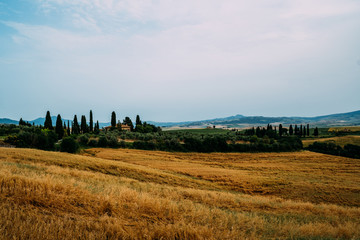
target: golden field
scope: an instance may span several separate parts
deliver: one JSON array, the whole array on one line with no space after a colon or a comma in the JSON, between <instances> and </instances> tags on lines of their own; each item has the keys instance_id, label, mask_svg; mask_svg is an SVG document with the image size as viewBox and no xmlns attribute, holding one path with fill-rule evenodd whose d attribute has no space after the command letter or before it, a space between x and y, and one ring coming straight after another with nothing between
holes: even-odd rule
<instances>
[{"instance_id":1,"label":"golden field","mask_svg":"<svg viewBox=\"0 0 360 240\"><path fill-rule=\"evenodd\" d=\"M360 147L360 136L356 135L348 135L346 136L333 137L325 138L320 138L312 139L302 140L303 144L304 147L308 147L311 144L315 142L331 142L342 147L343 147L347 144L359 145Z\"/></svg>"},{"instance_id":2,"label":"golden field","mask_svg":"<svg viewBox=\"0 0 360 240\"><path fill-rule=\"evenodd\" d=\"M326 155L304 151L293 153L173 153L124 149L90 149L83 151L81 155L26 149L0 148L0 239L360 239L360 160Z\"/></svg>"}]
</instances>

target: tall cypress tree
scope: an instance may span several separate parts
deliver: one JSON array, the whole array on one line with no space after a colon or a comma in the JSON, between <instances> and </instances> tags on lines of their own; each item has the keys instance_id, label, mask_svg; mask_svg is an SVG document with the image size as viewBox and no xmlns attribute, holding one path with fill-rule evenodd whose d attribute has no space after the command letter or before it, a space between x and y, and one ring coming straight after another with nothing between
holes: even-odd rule
<instances>
[{"instance_id":1,"label":"tall cypress tree","mask_svg":"<svg viewBox=\"0 0 360 240\"><path fill-rule=\"evenodd\" d=\"M314 136L318 136L319 134L318 128L317 126L314 130Z\"/></svg>"},{"instance_id":2,"label":"tall cypress tree","mask_svg":"<svg viewBox=\"0 0 360 240\"><path fill-rule=\"evenodd\" d=\"M78 122L77 117L75 114L74 117L72 130L72 134L79 134L80 132L80 128Z\"/></svg>"},{"instance_id":3,"label":"tall cypress tree","mask_svg":"<svg viewBox=\"0 0 360 240\"><path fill-rule=\"evenodd\" d=\"M282 124L279 124L279 135L281 138L283 131L283 129Z\"/></svg>"},{"instance_id":4,"label":"tall cypress tree","mask_svg":"<svg viewBox=\"0 0 360 240\"><path fill-rule=\"evenodd\" d=\"M94 128L93 130L93 114L91 109L90 112L90 132L93 132Z\"/></svg>"},{"instance_id":5,"label":"tall cypress tree","mask_svg":"<svg viewBox=\"0 0 360 240\"><path fill-rule=\"evenodd\" d=\"M295 123L294 134L297 135L298 135L299 130L296 124Z\"/></svg>"},{"instance_id":6,"label":"tall cypress tree","mask_svg":"<svg viewBox=\"0 0 360 240\"><path fill-rule=\"evenodd\" d=\"M47 111L45 120L44 124L44 128L46 128L52 130L53 130L53 127L50 113L51 112Z\"/></svg>"},{"instance_id":7,"label":"tall cypress tree","mask_svg":"<svg viewBox=\"0 0 360 240\"><path fill-rule=\"evenodd\" d=\"M68 119L67 126L67 134L69 137L71 133L70 130L69 121Z\"/></svg>"},{"instance_id":8,"label":"tall cypress tree","mask_svg":"<svg viewBox=\"0 0 360 240\"><path fill-rule=\"evenodd\" d=\"M142 132L142 127L143 129L142 124L139 114L138 116L137 114L136 118L136 122L135 131L138 132Z\"/></svg>"},{"instance_id":9,"label":"tall cypress tree","mask_svg":"<svg viewBox=\"0 0 360 240\"><path fill-rule=\"evenodd\" d=\"M140 119L140 117L138 114L136 117L136 125L142 125L142 123Z\"/></svg>"},{"instance_id":10,"label":"tall cypress tree","mask_svg":"<svg viewBox=\"0 0 360 240\"><path fill-rule=\"evenodd\" d=\"M293 127L294 126L290 125L289 130L289 135L293 135Z\"/></svg>"},{"instance_id":11,"label":"tall cypress tree","mask_svg":"<svg viewBox=\"0 0 360 240\"><path fill-rule=\"evenodd\" d=\"M116 126L116 114L113 110L111 117L111 125L114 129Z\"/></svg>"},{"instance_id":12,"label":"tall cypress tree","mask_svg":"<svg viewBox=\"0 0 360 240\"><path fill-rule=\"evenodd\" d=\"M309 124L307 124L307 136L311 135L310 134L309 128Z\"/></svg>"},{"instance_id":13,"label":"tall cypress tree","mask_svg":"<svg viewBox=\"0 0 360 240\"><path fill-rule=\"evenodd\" d=\"M95 124L94 131L94 133L98 134L99 132L99 123L98 120Z\"/></svg>"},{"instance_id":14,"label":"tall cypress tree","mask_svg":"<svg viewBox=\"0 0 360 240\"><path fill-rule=\"evenodd\" d=\"M88 126L86 122L86 119L85 115L82 115L81 120L81 133L87 133L88 131Z\"/></svg>"},{"instance_id":15,"label":"tall cypress tree","mask_svg":"<svg viewBox=\"0 0 360 240\"><path fill-rule=\"evenodd\" d=\"M62 139L62 138L64 135L64 131L63 124L60 114L58 114L56 122L56 126L55 131L58 137L58 139Z\"/></svg>"},{"instance_id":16,"label":"tall cypress tree","mask_svg":"<svg viewBox=\"0 0 360 240\"><path fill-rule=\"evenodd\" d=\"M300 125L299 132L298 131L298 136L300 136L300 138L303 134L303 129L302 125Z\"/></svg>"},{"instance_id":17,"label":"tall cypress tree","mask_svg":"<svg viewBox=\"0 0 360 240\"><path fill-rule=\"evenodd\" d=\"M306 137L306 129L304 125L303 128L303 137Z\"/></svg>"}]
</instances>

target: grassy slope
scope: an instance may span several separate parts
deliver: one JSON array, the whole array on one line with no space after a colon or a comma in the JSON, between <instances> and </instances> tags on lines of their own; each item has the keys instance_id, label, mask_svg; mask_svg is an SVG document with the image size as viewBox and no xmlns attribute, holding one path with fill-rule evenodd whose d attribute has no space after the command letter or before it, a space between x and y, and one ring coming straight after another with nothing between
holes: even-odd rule
<instances>
[{"instance_id":1,"label":"grassy slope","mask_svg":"<svg viewBox=\"0 0 360 240\"><path fill-rule=\"evenodd\" d=\"M354 135L350 135L346 136L333 137L325 138L319 138L303 140L303 146L306 147L315 142L332 142L343 147L347 144L351 144L358 145L360 146L360 136Z\"/></svg>"},{"instance_id":2,"label":"grassy slope","mask_svg":"<svg viewBox=\"0 0 360 240\"><path fill-rule=\"evenodd\" d=\"M360 238L360 161L308 152L271 154L193 154L138 151L139 150L88 149L84 156L27 149L12 149L0 148L0 239L20 238L25 239L115 239L119 238L212 239L327 238Z\"/></svg>"}]
</instances>

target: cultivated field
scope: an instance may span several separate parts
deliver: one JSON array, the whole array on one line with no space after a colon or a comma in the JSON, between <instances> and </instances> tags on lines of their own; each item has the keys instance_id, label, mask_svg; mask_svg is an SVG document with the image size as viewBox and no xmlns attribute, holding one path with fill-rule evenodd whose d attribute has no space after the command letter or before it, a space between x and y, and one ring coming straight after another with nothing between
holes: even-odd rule
<instances>
[{"instance_id":1,"label":"cultivated field","mask_svg":"<svg viewBox=\"0 0 360 240\"><path fill-rule=\"evenodd\" d=\"M315 142L332 142L339 146L343 147L347 144L351 144L358 145L360 146L360 136L356 135L349 135L345 136L334 137L324 138L320 138L312 139L302 140L304 148Z\"/></svg>"},{"instance_id":2,"label":"cultivated field","mask_svg":"<svg viewBox=\"0 0 360 240\"><path fill-rule=\"evenodd\" d=\"M360 239L360 160L332 156L309 152L244 154L240 153L214 153L210 154L190 153L172 153L123 149L89 149L79 155L28 149L16 149L0 148L0 239L261 239Z\"/></svg>"}]
</instances>

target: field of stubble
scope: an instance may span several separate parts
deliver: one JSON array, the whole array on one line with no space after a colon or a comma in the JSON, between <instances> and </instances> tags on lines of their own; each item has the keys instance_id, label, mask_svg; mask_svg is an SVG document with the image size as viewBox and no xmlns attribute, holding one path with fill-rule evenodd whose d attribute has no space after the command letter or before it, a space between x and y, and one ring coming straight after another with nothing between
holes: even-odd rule
<instances>
[{"instance_id":1,"label":"field of stubble","mask_svg":"<svg viewBox=\"0 0 360 240\"><path fill-rule=\"evenodd\" d=\"M0 239L272 239L360 239L360 160L339 157L309 152L283 153L214 153L210 154L190 153L173 153L124 149L89 149L78 155L29 149L16 149L0 148Z\"/></svg>"}]
</instances>

